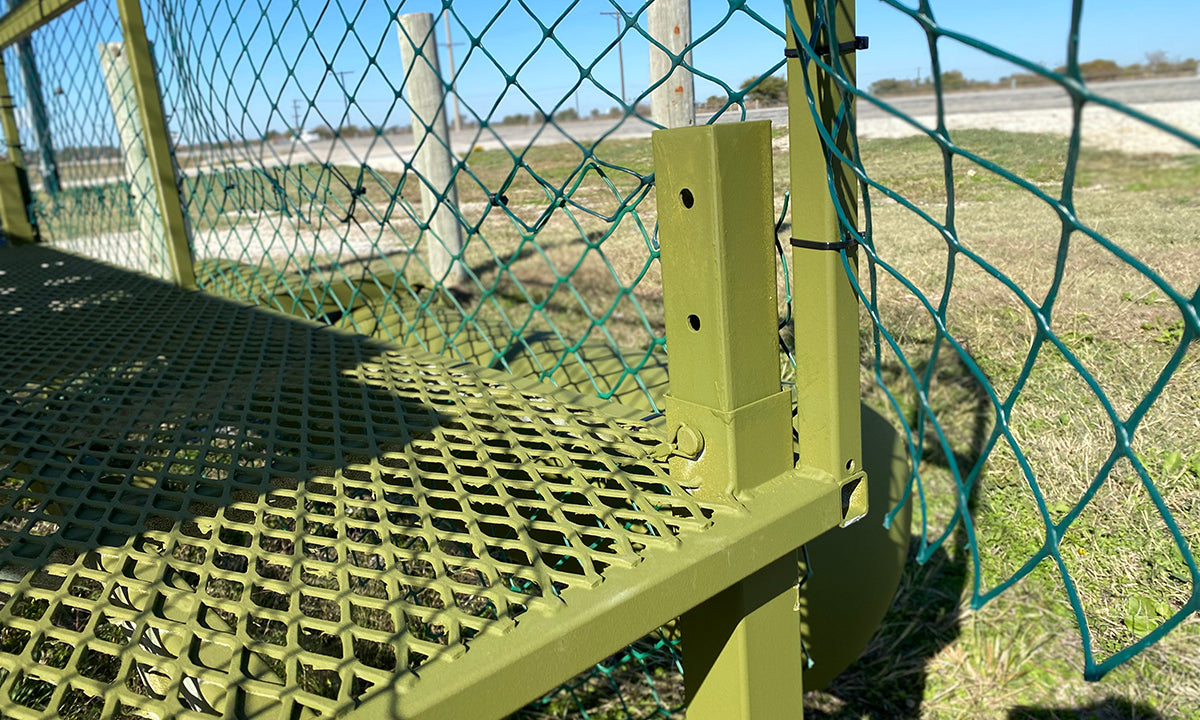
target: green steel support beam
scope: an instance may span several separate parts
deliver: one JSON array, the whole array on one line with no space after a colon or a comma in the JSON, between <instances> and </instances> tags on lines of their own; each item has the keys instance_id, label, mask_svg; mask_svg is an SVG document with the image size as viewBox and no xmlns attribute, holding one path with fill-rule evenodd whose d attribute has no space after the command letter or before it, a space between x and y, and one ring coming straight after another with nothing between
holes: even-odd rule
<instances>
[{"instance_id":1,"label":"green steel support beam","mask_svg":"<svg viewBox=\"0 0 1200 720\"><path fill-rule=\"evenodd\" d=\"M862 456L858 353L858 303L844 266L841 251L796 246L796 242L835 245L847 239L831 194L825 151L805 91L804 74L806 70L822 123L834 133L840 148L848 154L852 128L847 124L834 131L835 118L843 96L834 80L810 62L806 69L802 59L788 60L793 252L793 295L795 307L797 426L799 441L799 464L818 468L847 483L861 476ZM837 48L839 43L854 38L854 0L836 3L833 38L826 27L813 45ZM842 212L853 223L857 223L857 193L853 175L839 163L835 163L832 178ZM794 31L811 38L817 6L825 0L793 0L796 28L789 22L788 47L797 48ZM852 52L840 56L848 76L853 77L855 60ZM856 267L856 254L852 247L848 251L851 267Z\"/></svg>"},{"instance_id":2,"label":"green steel support beam","mask_svg":"<svg viewBox=\"0 0 1200 720\"><path fill-rule=\"evenodd\" d=\"M22 169L25 167L24 156L14 110L14 101L9 88L5 66L2 55L0 55L0 124L3 128L9 162Z\"/></svg>"},{"instance_id":3,"label":"green steel support beam","mask_svg":"<svg viewBox=\"0 0 1200 720\"><path fill-rule=\"evenodd\" d=\"M637 566L611 568L598 588L562 591L561 603L535 604L519 619L518 632L473 640L469 652L420 673L420 692L407 692L408 675L396 689L396 696L381 696L363 704L353 717L416 720L457 720L504 717L609 655L682 614L685 627L698 598L712 597L715 610L732 612L768 592L776 593L770 607L737 625L743 632L729 644L732 655L751 647L772 657L755 656L755 670L785 659L770 676L787 681L769 691L778 698L777 713L760 717L798 718L800 687L799 615L796 611L796 564L793 558L788 569L772 559L836 526L843 517L838 488L820 473L801 467L746 492L742 497L744 512L718 519L711 530L676 547L648 552ZM703 659L712 659L713 639L701 637L708 631L724 637L731 632L727 616L718 625L683 635L685 675L706 676L723 689L737 686L688 662L689 642L704 643ZM688 718L711 717L734 720L744 716L719 714L728 701L707 695L715 703L706 715L696 702L688 708ZM735 590L732 602L728 588L741 588L748 573L747 590ZM750 686L759 691L767 686L763 677ZM729 666L722 662L713 666L722 671Z\"/></svg>"},{"instance_id":4,"label":"green steel support beam","mask_svg":"<svg viewBox=\"0 0 1200 720\"><path fill-rule=\"evenodd\" d=\"M27 0L20 5L11 9L0 18L0 50L28 36L34 31L43 26L73 7L79 4L84 0Z\"/></svg>"},{"instance_id":5,"label":"green steel support beam","mask_svg":"<svg viewBox=\"0 0 1200 720\"><path fill-rule=\"evenodd\" d=\"M10 93L3 59L0 55L0 125L3 129L7 149L8 161L0 164L0 229L6 238L17 243L37 241L37 228L31 223L28 212L28 206L31 198L20 139L15 117L13 99Z\"/></svg>"},{"instance_id":6,"label":"green steel support beam","mask_svg":"<svg viewBox=\"0 0 1200 720\"><path fill-rule=\"evenodd\" d=\"M666 323L671 383L666 402L668 431L672 441L671 476L703 497L740 500L758 486L792 469L791 396L780 387L776 271L774 254L771 131L768 121L658 131L653 134ZM798 573L794 546L765 567L683 614L681 620L688 720L755 720L796 717L802 710L802 669L796 589Z\"/></svg>"},{"instance_id":7,"label":"green steel support beam","mask_svg":"<svg viewBox=\"0 0 1200 720\"><path fill-rule=\"evenodd\" d=\"M147 37L139 0L117 0L125 42L124 46L136 95L138 116L165 234L165 243L171 276L177 285L186 289L196 289L196 282L189 241L189 226L181 205L180 186L171 152L171 142L162 104L151 47Z\"/></svg>"}]
</instances>

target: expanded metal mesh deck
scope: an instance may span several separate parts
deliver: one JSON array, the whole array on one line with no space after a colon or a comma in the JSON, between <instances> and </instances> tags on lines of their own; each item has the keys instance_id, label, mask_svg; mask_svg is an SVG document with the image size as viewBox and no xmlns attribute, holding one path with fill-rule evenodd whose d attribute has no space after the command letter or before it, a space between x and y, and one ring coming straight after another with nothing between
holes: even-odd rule
<instances>
[{"instance_id":1,"label":"expanded metal mesh deck","mask_svg":"<svg viewBox=\"0 0 1200 720\"><path fill-rule=\"evenodd\" d=\"M245 307L45 248L0 251L0 713L7 717L228 717L291 718L338 715L354 709L373 717L498 717L805 542L843 518L838 485L796 471L760 486L734 503L700 502L666 475L661 433L601 402L378 342L264 310Z\"/></svg>"},{"instance_id":2,"label":"expanded metal mesh deck","mask_svg":"<svg viewBox=\"0 0 1200 720\"><path fill-rule=\"evenodd\" d=\"M0 712L12 717L104 716L133 711L160 718L188 714L296 717L306 708L329 715L396 681L394 676L457 654L478 635L502 633L536 603L560 604L561 590L599 584L608 567L635 565L644 549L702 529L717 506L700 504L667 478L664 464L649 457L662 436L644 426L597 413L596 405L535 386L518 389L497 374L452 367L437 359L171 286L45 249L8 249L0 257L0 545L0 667Z\"/></svg>"}]
</instances>

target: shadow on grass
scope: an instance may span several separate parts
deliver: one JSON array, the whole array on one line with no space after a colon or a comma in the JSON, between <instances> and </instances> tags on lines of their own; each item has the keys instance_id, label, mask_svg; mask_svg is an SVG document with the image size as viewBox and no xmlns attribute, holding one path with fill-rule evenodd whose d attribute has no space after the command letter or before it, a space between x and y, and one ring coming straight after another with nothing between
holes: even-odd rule
<instances>
[{"instance_id":1,"label":"shadow on grass","mask_svg":"<svg viewBox=\"0 0 1200 720\"><path fill-rule=\"evenodd\" d=\"M823 690L806 694L807 718L857 718L861 717L920 718L926 692L929 662L959 637L972 555L961 524L923 564L916 562L921 537L914 535L906 565L893 602L862 655ZM926 437L919 463L927 500L935 493L946 491L929 480L941 476L947 480L956 467L963 475L979 461L994 423L993 409L984 388L957 355L942 347L940 353L933 352L933 343L918 341L913 366L918 377L925 377L931 356L937 359L926 395L951 444L945 449L933 434L928 418L921 422L914 398L901 429L914 436L923 431ZM885 363L882 369L885 383L898 395L913 390L899 363ZM974 515L979 484L972 486L966 511ZM914 511L914 521L919 523L922 513ZM941 511L931 508L931 519ZM915 490L909 502L918 502Z\"/></svg>"},{"instance_id":2,"label":"shadow on grass","mask_svg":"<svg viewBox=\"0 0 1200 720\"><path fill-rule=\"evenodd\" d=\"M1145 704L1132 702L1126 698L1110 697L1103 701L1082 707L1067 708L1015 707L1008 714L1008 720L1164 720L1164 716Z\"/></svg>"},{"instance_id":3,"label":"shadow on grass","mask_svg":"<svg viewBox=\"0 0 1200 720\"><path fill-rule=\"evenodd\" d=\"M806 718L857 718L862 717L919 718L926 684L928 662L959 636L963 589L968 575L968 553L960 547L950 552L940 548L923 566L915 561L915 550L911 552L895 601L863 654L824 691L809 693L806 698Z\"/></svg>"}]
</instances>

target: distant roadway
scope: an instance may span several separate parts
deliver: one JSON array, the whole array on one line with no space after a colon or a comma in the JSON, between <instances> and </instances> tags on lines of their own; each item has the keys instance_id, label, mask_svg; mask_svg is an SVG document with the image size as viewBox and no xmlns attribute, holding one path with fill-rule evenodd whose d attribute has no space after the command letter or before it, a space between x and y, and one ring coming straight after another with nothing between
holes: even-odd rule
<instances>
[{"instance_id":1,"label":"distant roadway","mask_svg":"<svg viewBox=\"0 0 1200 720\"><path fill-rule=\"evenodd\" d=\"M946 114L962 114L1067 108L1071 107L1070 98L1061 87L1056 85L1015 89L964 91L943 94ZM1200 76L1140 80L1129 80L1095 83L1089 86L1093 92L1126 105L1137 105L1165 102L1200 101ZM912 115L933 115L936 111L936 97L932 94L915 95L884 95L880 99L899 111ZM769 119L778 124L787 124L787 107L748 111L748 119ZM890 114L868 101L859 100L856 117L863 119L882 117Z\"/></svg>"},{"instance_id":2,"label":"distant roadway","mask_svg":"<svg viewBox=\"0 0 1200 720\"><path fill-rule=\"evenodd\" d=\"M655 127L639 118L606 119L563 122L557 125L495 125L482 132L476 128L451 133L451 145L460 156L475 147L494 149L505 145L517 151L531 144L555 144L572 141L593 142L601 138L635 138L648 136ZM947 114L986 113L1071 108L1070 97L1058 86L946 93L943 97ZM340 143L325 141L310 144L307 151L323 160L327 157L337 163L357 164L365 157L373 168L398 170L402 157L409 157L413 151L411 135L406 133L386 138L396 150L391 150L378 138L352 138ZM1090 86L1093 91L1124 104L1136 106L1152 103L1200 101L1200 76L1097 83ZM936 112L935 96L927 95L885 95L883 100L899 111L912 115L931 115ZM779 125L787 124L787 107L747 109L746 120L768 119ZM864 120L886 117L890 114L867 101L859 101L857 118ZM717 122L742 120L740 111L734 108L722 116ZM281 160L287 161L290 142L273 145ZM699 114L697 123L707 122L711 114ZM304 153L304 148L296 148L297 155Z\"/></svg>"}]
</instances>

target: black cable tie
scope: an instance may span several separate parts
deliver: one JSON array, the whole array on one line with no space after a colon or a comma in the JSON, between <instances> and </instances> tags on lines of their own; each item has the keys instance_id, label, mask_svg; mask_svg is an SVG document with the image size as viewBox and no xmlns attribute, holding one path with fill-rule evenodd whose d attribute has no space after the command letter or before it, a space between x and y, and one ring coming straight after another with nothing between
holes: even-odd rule
<instances>
[{"instance_id":1,"label":"black cable tie","mask_svg":"<svg viewBox=\"0 0 1200 720\"><path fill-rule=\"evenodd\" d=\"M792 237L790 241L792 247L797 248L827 251L840 251L844 250L851 251L857 248L858 243L857 239L848 239L836 242L819 242L800 239Z\"/></svg>"},{"instance_id":2,"label":"black cable tie","mask_svg":"<svg viewBox=\"0 0 1200 720\"><path fill-rule=\"evenodd\" d=\"M856 36L854 40L840 43L838 47L840 55L855 51L862 50L867 50L869 47L869 36ZM800 53L799 48L786 48L784 54L786 58L800 58ZM829 55L829 49L827 45L819 45L814 48L815 54L822 56Z\"/></svg>"}]
</instances>

